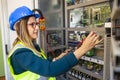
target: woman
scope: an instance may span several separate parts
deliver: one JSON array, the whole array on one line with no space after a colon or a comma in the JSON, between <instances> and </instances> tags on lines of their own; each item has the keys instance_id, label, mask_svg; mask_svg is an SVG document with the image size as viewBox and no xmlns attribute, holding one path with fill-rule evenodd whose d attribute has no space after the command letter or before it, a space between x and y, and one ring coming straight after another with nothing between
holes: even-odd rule
<instances>
[{"instance_id":1,"label":"woman","mask_svg":"<svg viewBox=\"0 0 120 80\"><path fill-rule=\"evenodd\" d=\"M38 36L39 25L36 21L36 18L40 17L40 15L33 13L30 9L25 6L23 6L18 8L12 12L9 18L10 29L13 30L15 30L17 34L17 37L13 44L13 48L12 48L8 57L8 62L10 67L10 71L14 79L15 80L56 80L55 77L67 71L78 63L78 61L81 57L82 56L88 51L94 47L94 46L100 42L101 41L95 42L97 41L99 36L98 36L93 32L90 33L85 40L82 45L82 46L77 49L73 52L65 53L63 56L63 54L54 59L54 61L52 61L48 60L44 54L44 51L37 45L35 41Z\"/></svg>"}]
</instances>

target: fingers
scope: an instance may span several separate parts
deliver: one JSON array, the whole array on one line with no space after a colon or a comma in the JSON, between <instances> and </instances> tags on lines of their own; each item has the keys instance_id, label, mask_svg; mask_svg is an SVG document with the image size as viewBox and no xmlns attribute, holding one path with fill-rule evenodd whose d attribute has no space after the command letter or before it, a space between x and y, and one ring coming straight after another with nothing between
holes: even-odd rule
<instances>
[{"instance_id":1,"label":"fingers","mask_svg":"<svg viewBox=\"0 0 120 80\"><path fill-rule=\"evenodd\" d=\"M93 42L94 45L96 45L103 41L103 39L100 39L100 36L96 34L96 32L91 31L89 35L87 36L87 40L88 39L92 42Z\"/></svg>"},{"instance_id":2,"label":"fingers","mask_svg":"<svg viewBox=\"0 0 120 80\"><path fill-rule=\"evenodd\" d=\"M96 46L94 45L96 45L103 41L104 40L99 38L100 36L96 34L96 33L92 31L91 33L90 31L90 33L87 37L83 42L80 48L78 48L78 49L82 48L83 50L83 52L87 52L88 51L94 47Z\"/></svg>"},{"instance_id":3,"label":"fingers","mask_svg":"<svg viewBox=\"0 0 120 80\"><path fill-rule=\"evenodd\" d=\"M91 33L87 36L87 40L88 39L94 42L98 37L96 33L97 32L92 32L94 31L90 32Z\"/></svg>"},{"instance_id":4,"label":"fingers","mask_svg":"<svg viewBox=\"0 0 120 80\"><path fill-rule=\"evenodd\" d=\"M91 31L89 35L86 37L90 37L95 35L97 33L95 32Z\"/></svg>"},{"instance_id":5,"label":"fingers","mask_svg":"<svg viewBox=\"0 0 120 80\"><path fill-rule=\"evenodd\" d=\"M63 53L66 53L70 51L70 49L66 49Z\"/></svg>"},{"instance_id":6,"label":"fingers","mask_svg":"<svg viewBox=\"0 0 120 80\"><path fill-rule=\"evenodd\" d=\"M100 39L102 40L96 40L95 45L96 43L96 45L100 43L105 39Z\"/></svg>"},{"instance_id":7,"label":"fingers","mask_svg":"<svg viewBox=\"0 0 120 80\"><path fill-rule=\"evenodd\" d=\"M94 42L97 42L95 41L99 39L99 38L98 34L97 36L96 34L95 37L93 39Z\"/></svg>"},{"instance_id":8,"label":"fingers","mask_svg":"<svg viewBox=\"0 0 120 80\"><path fill-rule=\"evenodd\" d=\"M91 33L90 31L90 33L87 37L86 39L88 39L92 41L92 42L96 42L95 41L98 37L96 33L92 31Z\"/></svg>"},{"instance_id":9,"label":"fingers","mask_svg":"<svg viewBox=\"0 0 120 80\"><path fill-rule=\"evenodd\" d=\"M67 49L63 52L67 53L71 51L73 49Z\"/></svg>"},{"instance_id":10,"label":"fingers","mask_svg":"<svg viewBox=\"0 0 120 80\"><path fill-rule=\"evenodd\" d=\"M97 34L93 40L95 42L95 46L96 45L102 42L103 40L104 39L99 39L100 36L98 35Z\"/></svg>"}]
</instances>

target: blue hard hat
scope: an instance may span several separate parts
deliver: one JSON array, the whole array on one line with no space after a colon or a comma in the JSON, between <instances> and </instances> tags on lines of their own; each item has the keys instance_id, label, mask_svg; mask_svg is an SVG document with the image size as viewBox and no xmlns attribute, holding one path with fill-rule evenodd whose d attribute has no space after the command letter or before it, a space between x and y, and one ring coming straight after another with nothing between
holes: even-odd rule
<instances>
[{"instance_id":1,"label":"blue hard hat","mask_svg":"<svg viewBox=\"0 0 120 80\"><path fill-rule=\"evenodd\" d=\"M23 7L20 7L14 10L10 15L9 19L10 29L12 30L16 30L14 28L14 24L23 18L29 16L35 16L37 18L41 17L40 16L40 14L36 14L31 10L27 7L25 6L21 6Z\"/></svg>"}]
</instances>

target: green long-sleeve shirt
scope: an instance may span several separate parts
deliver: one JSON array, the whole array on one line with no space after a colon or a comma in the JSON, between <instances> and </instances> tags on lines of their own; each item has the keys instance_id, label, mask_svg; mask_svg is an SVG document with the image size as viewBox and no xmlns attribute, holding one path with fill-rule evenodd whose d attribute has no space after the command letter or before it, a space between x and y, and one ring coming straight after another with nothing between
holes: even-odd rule
<instances>
[{"instance_id":1,"label":"green long-sleeve shirt","mask_svg":"<svg viewBox=\"0 0 120 80\"><path fill-rule=\"evenodd\" d=\"M20 48L22 49L17 49L13 54L11 57L11 63L13 67L15 74L19 74L27 70L28 70L41 75L44 76L57 76L67 71L72 67L78 63L78 61L74 55L73 52L71 52L66 55L62 58L53 62L47 59L42 59L44 58L39 57L36 55L30 50L25 48ZM39 47L36 47L38 51L39 49L40 51Z\"/></svg>"}]
</instances>

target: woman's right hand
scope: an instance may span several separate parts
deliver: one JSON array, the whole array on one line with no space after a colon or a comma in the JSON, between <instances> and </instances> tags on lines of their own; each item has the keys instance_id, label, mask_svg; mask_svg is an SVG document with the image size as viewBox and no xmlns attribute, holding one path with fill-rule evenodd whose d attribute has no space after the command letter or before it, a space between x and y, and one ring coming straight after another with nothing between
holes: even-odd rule
<instances>
[{"instance_id":1,"label":"woman's right hand","mask_svg":"<svg viewBox=\"0 0 120 80\"><path fill-rule=\"evenodd\" d=\"M98 42L99 37L96 33L92 31L91 33L90 31L90 33L86 38L81 46L81 48L80 46L77 50L76 49L74 53L77 59L78 59L90 50L96 45L100 43L102 40L99 40Z\"/></svg>"}]
</instances>

